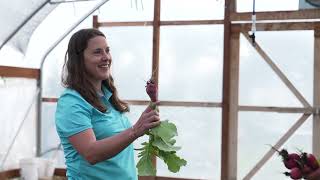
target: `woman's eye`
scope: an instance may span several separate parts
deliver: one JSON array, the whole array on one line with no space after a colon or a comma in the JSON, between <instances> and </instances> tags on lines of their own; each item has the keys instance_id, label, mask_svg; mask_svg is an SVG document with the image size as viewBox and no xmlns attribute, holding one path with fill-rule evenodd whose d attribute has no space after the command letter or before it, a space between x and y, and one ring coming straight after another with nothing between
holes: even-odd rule
<instances>
[{"instance_id":1,"label":"woman's eye","mask_svg":"<svg viewBox=\"0 0 320 180\"><path fill-rule=\"evenodd\" d=\"M97 50L99 51L94 51L94 54L99 54L103 51Z\"/></svg>"}]
</instances>

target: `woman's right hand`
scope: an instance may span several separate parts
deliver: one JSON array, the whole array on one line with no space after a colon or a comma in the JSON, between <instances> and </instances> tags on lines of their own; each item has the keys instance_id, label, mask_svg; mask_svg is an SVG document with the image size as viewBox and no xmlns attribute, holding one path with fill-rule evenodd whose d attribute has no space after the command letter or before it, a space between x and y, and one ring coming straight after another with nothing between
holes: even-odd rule
<instances>
[{"instance_id":1,"label":"woman's right hand","mask_svg":"<svg viewBox=\"0 0 320 180\"><path fill-rule=\"evenodd\" d=\"M157 126L161 123L160 120L159 113L156 111L152 109L149 105L141 115L137 122L134 124L132 128L136 137L139 137L145 134L148 130ZM157 102L156 105L160 103L158 102Z\"/></svg>"}]
</instances>

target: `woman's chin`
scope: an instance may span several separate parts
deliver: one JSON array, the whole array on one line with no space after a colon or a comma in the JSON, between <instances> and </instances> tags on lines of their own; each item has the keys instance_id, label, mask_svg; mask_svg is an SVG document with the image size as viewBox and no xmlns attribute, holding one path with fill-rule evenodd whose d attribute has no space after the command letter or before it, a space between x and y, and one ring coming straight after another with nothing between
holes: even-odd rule
<instances>
[{"instance_id":1,"label":"woman's chin","mask_svg":"<svg viewBox=\"0 0 320 180\"><path fill-rule=\"evenodd\" d=\"M101 80L107 80L109 78L109 74L107 75L105 75L101 76Z\"/></svg>"}]
</instances>

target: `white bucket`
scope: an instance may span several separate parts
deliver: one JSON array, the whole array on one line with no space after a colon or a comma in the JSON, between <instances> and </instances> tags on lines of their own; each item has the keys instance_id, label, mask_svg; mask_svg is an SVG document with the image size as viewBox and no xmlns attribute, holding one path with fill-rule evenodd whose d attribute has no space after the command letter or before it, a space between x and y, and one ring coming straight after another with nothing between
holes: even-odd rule
<instances>
[{"instance_id":1,"label":"white bucket","mask_svg":"<svg viewBox=\"0 0 320 180\"><path fill-rule=\"evenodd\" d=\"M24 158L26 159L21 159L19 163L20 163L21 175L21 180L38 180L38 164L36 159L34 158Z\"/></svg>"},{"instance_id":2,"label":"white bucket","mask_svg":"<svg viewBox=\"0 0 320 180\"><path fill-rule=\"evenodd\" d=\"M37 158L38 164L38 175L39 179L45 180L49 180L53 178L55 168L55 164L53 160L41 158Z\"/></svg>"},{"instance_id":3,"label":"white bucket","mask_svg":"<svg viewBox=\"0 0 320 180\"><path fill-rule=\"evenodd\" d=\"M21 179L24 180L51 180L53 177L55 168L55 164L53 160L42 158L26 158L20 160L21 175Z\"/></svg>"}]
</instances>

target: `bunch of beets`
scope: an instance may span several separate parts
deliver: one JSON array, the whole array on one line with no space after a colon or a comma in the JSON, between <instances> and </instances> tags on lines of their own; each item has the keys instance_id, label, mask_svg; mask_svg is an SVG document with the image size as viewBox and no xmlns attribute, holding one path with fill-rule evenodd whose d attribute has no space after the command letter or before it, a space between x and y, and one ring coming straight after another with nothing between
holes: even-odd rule
<instances>
[{"instance_id":1,"label":"bunch of beets","mask_svg":"<svg viewBox=\"0 0 320 180\"><path fill-rule=\"evenodd\" d=\"M285 149L280 150L280 151L273 147L278 153L282 158L284 165L287 169L290 169L290 172L285 172L284 174L292 179L301 179L305 177L319 168L319 164L315 156L312 154L304 152L301 151L298 155L298 153L290 153Z\"/></svg>"}]
</instances>

